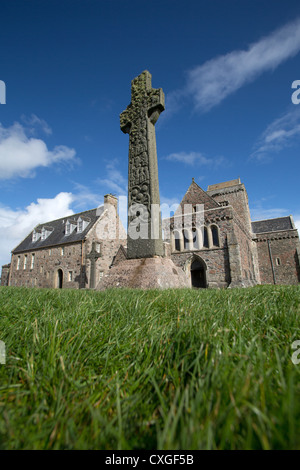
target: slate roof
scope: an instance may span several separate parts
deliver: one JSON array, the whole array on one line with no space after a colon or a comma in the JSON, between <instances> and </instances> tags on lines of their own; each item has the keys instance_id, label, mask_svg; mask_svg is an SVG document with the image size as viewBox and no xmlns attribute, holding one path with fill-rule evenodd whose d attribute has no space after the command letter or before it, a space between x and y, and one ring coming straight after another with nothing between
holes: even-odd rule
<instances>
[{"instance_id":1,"label":"slate roof","mask_svg":"<svg viewBox=\"0 0 300 470\"><path fill-rule=\"evenodd\" d=\"M58 245L62 245L67 243L80 241L84 239L87 233L92 227L102 214L104 210L104 206L99 207L101 208L94 209L79 213L52 221L47 222L44 224L40 224L34 228L37 231L41 231L43 227L48 227L53 229L52 231L44 241L40 239L35 242L32 242L32 237L33 229L28 236L11 252L15 254L26 251L30 251L41 248L54 246ZM90 220L90 221L84 230L78 233L76 228L71 234L67 235L65 233L65 225L68 220L76 220L80 217L85 220Z\"/></svg>"},{"instance_id":2,"label":"slate roof","mask_svg":"<svg viewBox=\"0 0 300 470\"><path fill-rule=\"evenodd\" d=\"M295 228L292 224L290 216L286 216L288 217L283 217L277 218L258 221L252 222L252 229L253 233L276 232L274 231L290 230Z\"/></svg>"}]
</instances>

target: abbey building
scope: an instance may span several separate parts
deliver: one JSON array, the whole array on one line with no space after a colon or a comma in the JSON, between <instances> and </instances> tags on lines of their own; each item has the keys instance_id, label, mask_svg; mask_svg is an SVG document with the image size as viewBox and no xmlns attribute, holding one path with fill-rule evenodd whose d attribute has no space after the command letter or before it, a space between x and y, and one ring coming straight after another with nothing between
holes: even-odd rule
<instances>
[{"instance_id":1,"label":"abbey building","mask_svg":"<svg viewBox=\"0 0 300 470\"><path fill-rule=\"evenodd\" d=\"M187 227L176 214L169 219L163 220L164 233L164 258L170 258L177 267L183 269L189 286L197 288L204 288L250 286L257 284L296 284L300 282L300 250L299 235L291 216L252 222L250 216L247 193L244 185L239 179L211 185L205 191L193 180L182 200L180 205L184 212L184 206L191 207L191 224ZM1 285L53 288L100 288L111 268L127 257L127 235L117 213L117 199L111 195L105 195L103 206L39 225L12 251L11 263L2 267ZM204 209L202 227L196 225L197 211L199 204ZM109 230L114 227L114 236L109 236Z\"/></svg>"}]
</instances>

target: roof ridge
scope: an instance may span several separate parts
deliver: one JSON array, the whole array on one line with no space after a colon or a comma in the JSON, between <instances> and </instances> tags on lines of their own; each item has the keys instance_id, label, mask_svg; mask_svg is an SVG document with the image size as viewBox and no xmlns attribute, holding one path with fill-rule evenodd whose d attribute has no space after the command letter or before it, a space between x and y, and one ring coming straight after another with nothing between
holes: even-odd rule
<instances>
[{"instance_id":1,"label":"roof ridge","mask_svg":"<svg viewBox=\"0 0 300 470\"><path fill-rule=\"evenodd\" d=\"M280 219L289 218L291 217L289 214L288 216L276 217L266 219L262 219L253 221L250 221L253 223L258 222L262 222L266 221Z\"/></svg>"},{"instance_id":2,"label":"roof ridge","mask_svg":"<svg viewBox=\"0 0 300 470\"><path fill-rule=\"evenodd\" d=\"M200 186L196 182L193 177L192 180L192 181L184 195L180 203L181 206L181 204L188 192L192 186L192 185L196 185L202 192L203 193L213 202L216 208L221 206L219 204L212 196L211 196Z\"/></svg>"},{"instance_id":3,"label":"roof ridge","mask_svg":"<svg viewBox=\"0 0 300 470\"><path fill-rule=\"evenodd\" d=\"M37 224L35 228L49 224L53 222L55 222L66 219L71 218L75 218L73 217L79 216L88 212L91 212L96 210L103 205L102 203L102 205L97 207L98 208L88 209L88 210L77 213L71 214L67 216L64 216L60 218L56 219L52 219L51 221L47 221L39 224Z\"/></svg>"}]
</instances>

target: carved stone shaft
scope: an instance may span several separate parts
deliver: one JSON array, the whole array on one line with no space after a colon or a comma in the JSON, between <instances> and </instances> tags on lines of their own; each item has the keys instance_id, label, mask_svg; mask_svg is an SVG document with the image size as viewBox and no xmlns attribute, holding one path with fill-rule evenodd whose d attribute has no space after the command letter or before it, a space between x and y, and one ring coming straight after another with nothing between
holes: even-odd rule
<instances>
[{"instance_id":1,"label":"carved stone shaft","mask_svg":"<svg viewBox=\"0 0 300 470\"><path fill-rule=\"evenodd\" d=\"M129 134L129 157L128 180L128 226L127 255L129 259L152 257L156 255L163 256L163 248L161 224L159 188L155 128L155 124L160 114L164 109L164 94L162 89L153 89L151 83L151 75L147 70L131 81L131 102L120 116L120 126L122 131ZM140 231L140 237L132 237L131 226L135 235Z\"/></svg>"},{"instance_id":2,"label":"carved stone shaft","mask_svg":"<svg viewBox=\"0 0 300 470\"><path fill-rule=\"evenodd\" d=\"M95 288L96 280L96 263L98 258L101 257L101 253L100 253L96 250L95 243L96 242L92 242L92 247L91 251L87 256L86 254L86 258L90 260L90 287L91 289Z\"/></svg>"}]
</instances>

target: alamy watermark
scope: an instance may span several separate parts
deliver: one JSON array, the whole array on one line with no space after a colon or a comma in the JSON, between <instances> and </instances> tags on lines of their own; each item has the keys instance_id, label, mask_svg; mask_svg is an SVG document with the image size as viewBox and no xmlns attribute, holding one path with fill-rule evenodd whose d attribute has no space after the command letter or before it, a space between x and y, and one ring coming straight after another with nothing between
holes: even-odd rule
<instances>
[{"instance_id":1,"label":"alamy watermark","mask_svg":"<svg viewBox=\"0 0 300 470\"><path fill-rule=\"evenodd\" d=\"M6 104L6 86L4 81L0 80L0 104Z\"/></svg>"},{"instance_id":2,"label":"alamy watermark","mask_svg":"<svg viewBox=\"0 0 300 470\"><path fill-rule=\"evenodd\" d=\"M4 342L0 340L0 364L5 364L6 362L6 357L5 344Z\"/></svg>"},{"instance_id":3,"label":"alamy watermark","mask_svg":"<svg viewBox=\"0 0 300 470\"><path fill-rule=\"evenodd\" d=\"M291 346L293 350L295 349L296 351L292 354L292 358L291 359L293 363L294 364L296 365L300 363L300 357L297 356L300 356L300 340L297 340L293 342Z\"/></svg>"},{"instance_id":4,"label":"alamy watermark","mask_svg":"<svg viewBox=\"0 0 300 470\"><path fill-rule=\"evenodd\" d=\"M300 104L300 80L294 80L291 86L292 89L296 89L292 94L291 99L293 104L298 105L296 104Z\"/></svg>"},{"instance_id":5,"label":"alamy watermark","mask_svg":"<svg viewBox=\"0 0 300 470\"><path fill-rule=\"evenodd\" d=\"M142 239L150 239L154 240L160 238L160 226L164 234L164 239L170 239L171 233L174 233L176 237L185 230L203 237L204 225L204 204L184 204L183 207L178 204L170 206L166 204L153 204L149 207L146 205L135 203L128 207L127 219L128 223L127 232L127 236L133 240ZM116 206L106 202L103 206L98 207L96 215L100 216L96 229L98 236L104 239L116 240L118 237L118 232ZM162 220L162 213L165 218Z\"/></svg>"}]
</instances>

